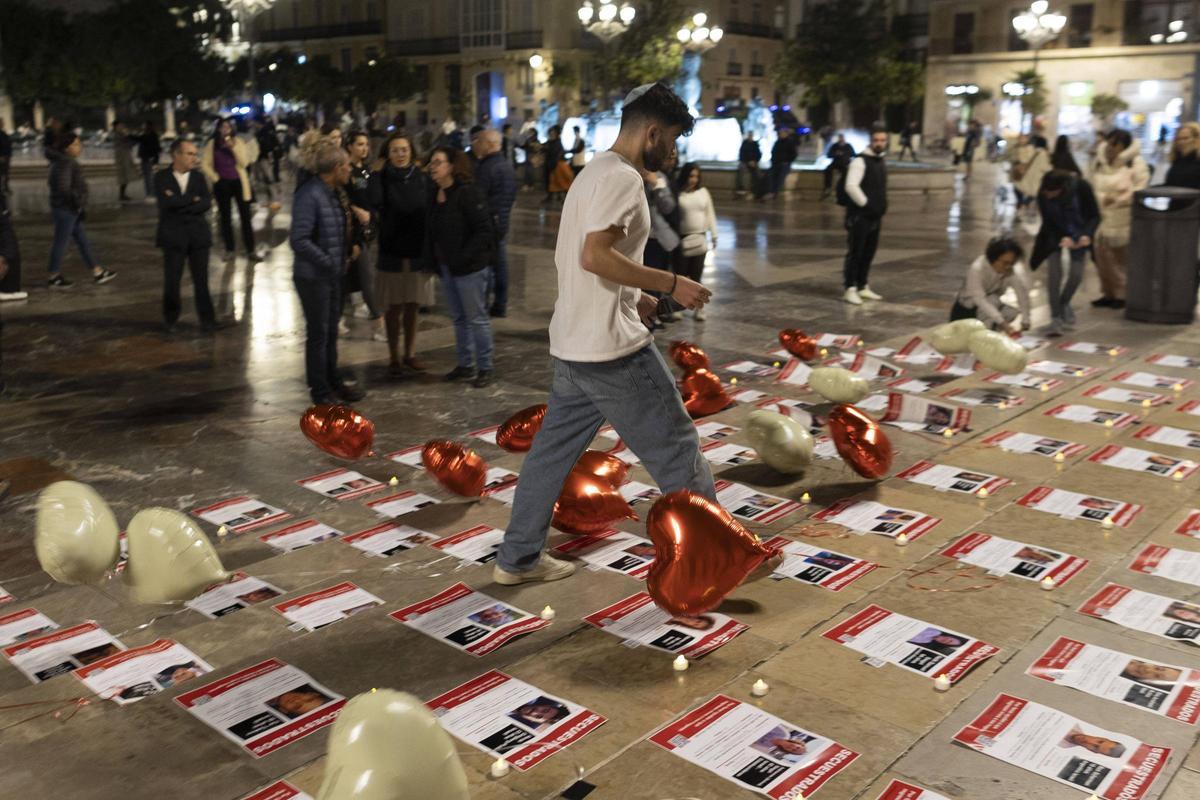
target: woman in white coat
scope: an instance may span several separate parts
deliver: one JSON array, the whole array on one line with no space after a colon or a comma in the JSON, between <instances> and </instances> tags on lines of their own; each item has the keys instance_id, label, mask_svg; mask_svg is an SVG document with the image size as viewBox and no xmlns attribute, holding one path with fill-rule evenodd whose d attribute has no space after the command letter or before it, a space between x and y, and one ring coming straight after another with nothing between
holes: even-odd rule
<instances>
[{"instance_id":1,"label":"woman in white coat","mask_svg":"<svg viewBox=\"0 0 1200 800\"><path fill-rule=\"evenodd\" d=\"M1125 289L1133 194L1149 185L1150 169L1140 153L1140 147L1127 130L1115 129L1106 135L1104 144L1099 148L1091 169L1091 179L1102 216L1095 243L1094 257L1101 284L1102 296L1092 302L1093 307L1125 308Z\"/></svg>"},{"instance_id":2,"label":"woman in white coat","mask_svg":"<svg viewBox=\"0 0 1200 800\"><path fill-rule=\"evenodd\" d=\"M202 156L202 170L212 186L213 195L218 207L219 225L227 258L233 258L236 248L232 223L232 204L236 201L243 241L248 257L253 261L263 260L256 253L251 207L252 193L248 169L252 161L244 142L236 136L232 120L222 119L216 123L213 135L205 145Z\"/></svg>"},{"instance_id":3,"label":"woman in white coat","mask_svg":"<svg viewBox=\"0 0 1200 800\"><path fill-rule=\"evenodd\" d=\"M699 283L701 279L707 252L717 247L717 234L715 210L712 198L707 188L702 186L701 170L698 164L689 163L680 170L676 186L677 190L681 240L678 273ZM705 320L703 308L694 311L694 318L698 321Z\"/></svg>"},{"instance_id":4,"label":"woman in white coat","mask_svg":"<svg viewBox=\"0 0 1200 800\"><path fill-rule=\"evenodd\" d=\"M1010 177L1017 195L1018 211L1029 209L1030 213L1036 208L1036 200L1042 179L1051 168L1049 152L1043 147L1036 146L1029 134L1022 133L1019 137L1010 154Z\"/></svg>"}]
</instances>

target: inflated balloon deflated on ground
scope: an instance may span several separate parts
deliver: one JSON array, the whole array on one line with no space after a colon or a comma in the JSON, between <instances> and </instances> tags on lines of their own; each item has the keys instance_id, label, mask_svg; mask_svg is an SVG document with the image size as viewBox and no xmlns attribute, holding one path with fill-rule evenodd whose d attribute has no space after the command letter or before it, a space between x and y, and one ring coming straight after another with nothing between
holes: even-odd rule
<instances>
[{"instance_id":1,"label":"inflated balloon deflated on ground","mask_svg":"<svg viewBox=\"0 0 1200 800\"><path fill-rule=\"evenodd\" d=\"M58 481L44 488L38 497L35 539L35 552L40 565L55 581L70 585L91 584L100 581L116 564L120 556L118 524L110 508L103 498L89 486L73 481Z\"/></svg>"},{"instance_id":2,"label":"inflated balloon deflated on ground","mask_svg":"<svg viewBox=\"0 0 1200 800\"><path fill-rule=\"evenodd\" d=\"M373 443L375 429L372 421L352 408L344 405L323 404L309 407L300 418L300 427L305 436L320 449L339 458L355 460L370 454Z\"/></svg>"},{"instance_id":3,"label":"inflated balloon deflated on ground","mask_svg":"<svg viewBox=\"0 0 1200 800\"><path fill-rule=\"evenodd\" d=\"M488 465L479 455L455 442L440 439L427 442L422 451L422 463L431 475L446 489L456 494L469 497L477 497L481 495L485 484Z\"/></svg>"},{"instance_id":4,"label":"inflated balloon deflated on ground","mask_svg":"<svg viewBox=\"0 0 1200 800\"><path fill-rule=\"evenodd\" d=\"M774 469L785 474L793 474L801 472L811 463L814 451L814 440L807 428L791 418L773 411L757 410L749 415L746 432L751 444L762 461Z\"/></svg>"}]
</instances>

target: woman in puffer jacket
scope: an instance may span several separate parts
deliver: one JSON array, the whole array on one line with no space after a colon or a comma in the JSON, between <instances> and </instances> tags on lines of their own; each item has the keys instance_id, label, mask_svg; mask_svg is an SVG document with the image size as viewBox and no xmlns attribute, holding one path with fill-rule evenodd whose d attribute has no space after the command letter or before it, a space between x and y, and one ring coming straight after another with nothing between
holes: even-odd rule
<instances>
[{"instance_id":1,"label":"woman in puffer jacket","mask_svg":"<svg viewBox=\"0 0 1200 800\"><path fill-rule=\"evenodd\" d=\"M1149 167L1140 154L1140 147L1127 130L1115 129L1106 135L1104 145L1099 149L1091 169L1092 182L1102 215L1095 244L1094 257L1101 284L1102 296L1092 302L1092 306L1119 309L1125 306L1125 287L1128 264L1131 210L1134 193L1146 187L1150 179Z\"/></svg>"}]
</instances>

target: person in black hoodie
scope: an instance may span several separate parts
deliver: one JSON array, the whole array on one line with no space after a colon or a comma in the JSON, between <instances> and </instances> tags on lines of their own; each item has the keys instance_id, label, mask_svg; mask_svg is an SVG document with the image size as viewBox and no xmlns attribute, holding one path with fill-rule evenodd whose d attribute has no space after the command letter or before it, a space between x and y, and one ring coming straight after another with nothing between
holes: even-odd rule
<instances>
[{"instance_id":1,"label":"person in black hoodie","mask_svg":"<svg viewBox=\"0 0 1200 800\"><path fill-rule=\"evenodd\" d=\"M1165 180L1165 185L1200 189L1200 123L1192 122L1184 122L1176 131L1170 155L1171 161Z\"/></svg>"},{"instance_id":2,"label":"person in black hoodie","mask_svg":"<svg viewBox=\"0 0 1200 800\"><path fill-rule=\"evenodd\" d=\"M825 155L831 160L824 173L824 187L822 195L822 199L829 195L833 186L840 183L848 168L850 163L856 156L853 146L845 140L845 135L839 133L835 142L829 146Z\"/></svg>"},{"instance_id":3,"label":"person in black hoodie","mask_svg":"<svg viewBox=\"0 0 1200 800\"><path fill-rule=\"evenodd\" d=\"M439 267L456 334L457 367L445 376L448 382L474 378L474 386L481 388L491 384L493 369L493 342L487 303L488 267L493 262L496 244L492 218L485 198L471 182L471 162L464 153L448 146L434 148L429 160L429 173L434 186L426 244L427 260Z\"/></svg>"},{"instance_id":4,"label":"person in black hoodie","mask_svg":"<svg viewBox=\"0 0 1200 800\"><path fill-rule=\"evenodd\" d=\"M73 238L84 262L91 268L95 284L104 284L116 277L116 273L99 265L93 257L83 223L88 196L88 187L77 159L82 150L82 143L77 134L68 130L46 154L50 161L49 177L50 203L54 227L54 233L48 268L49 275L48 284L52 289L70 288L74 283L61 275L60 266L69 244Z\"/></svg>"},{"instance_id":5,"label":"person in black hoodie","mask_svg":"<svg viewBox=\"0 0 1200 800\"><path fill-rule=\"evenodd\" d=\"M1065 135L1059 135L1056 140L1055 146L1051 156L1050 163L1052 169L1066 171L1078 175L1082 174L1071 150L1069 138Z\"/></svg>"},{"instance_id":6,"label":"person in black hoodie","mask_svg":"<svg viewBox=\"0 0 1200 800\"><path fill-rule=\"evenodd\" d=\"M1038 203L1042 224L1035 241L1030 266L1035 271L1043 261L1048 262L1047 290L1052 320L1039 332L1052 337L1061 336L1064 329L1073 329L1076 317L1069 303L1081 283L1087 256L1092 248L1092 241L1102 216L1090 183L1069 171L1056 169L1045 174L1038 195ZM1069 251L1070 265L1065 285L1063 281L1062 251L1065 247Z\"/></svg>"},{"instance_id":7,"label":"person in black hoodie","mask_svg":"<svg viewBox=\"0 0 1200 800\"><path fill-rule=\"evenodd\" d=\"M735 197L745 197L747 189L755 196L759 196L759 167L762 157L762 151L752 132L746 132L739 150L739 160L735 186Z\"/></svg>"},{"instance_id":8,"label":"person in black hoodie","mask_svg":"<svg viewBox=\"0 0 1200 800\"><path fill-rule=\"evenodd\" d=\"M778 137L772 148L770 172L771 182L769 193L773 197L786 189L786 181L791 170L792 164L798 156L798 149L796 141L790 128L780 128Z\"/></svg>"},{"instance_id":9,"label":"person in black hoodie","mask_svg":"<svg viewBox=\"0 0 1200 800\"><path fill-rule=\"evenodd\" d=\"M839 184L837 201L847 209L844 224L848 234L848 249L843 268L844 302L853 305L861 305L864 300L879 300L884 299L869 287L869 273L878 245L883 217L888 210L886 152L890 138L885 128L877 127L872 130L869 147L849 163L844 180Z\"/></svg>"}]
</instances>

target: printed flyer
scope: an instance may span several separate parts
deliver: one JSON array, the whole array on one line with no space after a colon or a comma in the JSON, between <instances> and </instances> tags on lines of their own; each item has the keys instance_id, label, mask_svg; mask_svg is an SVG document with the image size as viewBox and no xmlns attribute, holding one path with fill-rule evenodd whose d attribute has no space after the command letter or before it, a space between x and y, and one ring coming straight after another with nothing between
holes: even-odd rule
<instances>
[{"instance_id":1,"label":"printed flyer","mask_svg":"<svg viewBox=\"0 0 1200 800\"><path fill-rule=\"evenodd\" d=\"M956 733L954 740L974 750L1107 800L1142 800L1172 752L1169 748L1146 744L1131 737L1102 729L1050 707L1008 694L1000 694L973 722Z\"/></svg>"},{"instance_id":2,"label":"printed flyer","mask_svg":"<svg viewBox=\"0 0 1200 800\"><path fill-rule=\"evenodd\" d=\"M945 357L934 366L934 371L946 375L957 377L969 376L982 366L971 353L966 353L953 356Z\"/></svg>"},{"instance_id":3,"label":"printed flyer","mask_svg":"<svg viewBox=\"0 0 1200 800\"><path fill-rule=\"evenodd\" d=\"M423 456L424 444L418 444L404 449L387 454L386 458L395 462L400 463L418 470L424 470L423 461Z\"/></svg>"},{"instance_id":4,"label":"printed flyer","mask_svg":"<svg viewBox=\"0 0 1200 800\"><path fill-rule=\"evenodd\" d=\"M884 393L871 394L867 398L853 405L860 410L866 412L881 412L887 409L889 404L889 395Z\"/></svg>"},{"instance_id":5,"label":"printed flyer","mask_svg":"<svg viewBox=\"0 0 1200 800\"><path fill-rule=\"evenodd\" d=\"M1122 346L1089 342L1077 342L1069 342L1059 345L1059 349L1068 352L1095 355L1101 355L1105 354L1116 357L1127 353L1127 348Z\"/></svg>"},{"instance_id":6,"label":"printed flyer","mask_svg":"<svg viewBox=\"0 0 1200 800\"><path fill-rule=\"evenodd\" d=\"M244 800L314 800L311 795L301 791L284 780L279 780L241 799Z\"/></svg>"},{"instance_id":7,"label":"printed flyer","mask_svg":"<svg viewBox=\"0 0 1200 800\"><path fill-rule=\"evenodd\" d=\"M903 781L893 779L876 800L951 800L945 796Z\"/></svg>"},{"instance_id":8,"label":"printed flyer","mask_svg":"<svg viewBox=\"0 0 1200 800\"><path fill-rule=\"evenodd\" d=\"M575 536L554 548L557 554L581 560L592 570L606 569L641 580L645 578L655 557L655 547L649 540L631 533L614 530L609 530L589 535Z\"/></svg>"},{"instance_id":9,"label":"printed flyer","mask_svg":"<svg viewBox=\"0 0 1200 800\"><path fill-rule=\"evenodd\" d=\"M1066 459L1087 450L1087 445L1035 434L1010 431L1001 431L982 440L983 445L998 447L1008 452L1039 455L1047 457L1053 457L1061 453Z\"/></svg>"},{"instance_id":10,"label":"printed flyer","mask_svg":"<svg viewBox=\"0 0 1200 800\"><path fill-rule=\"evenodd\" d=\"M58 675L72 671L124 650L125 646L94 622L89 622L54 631L5 646L0 650L13 666L36 684Z\"/></svg>"},{"instance_id":11,"label":"printed flyer","mask_svg":"<svg viewBox=\"0 0 1200 800\"><path fill-rule=\"evenodd\" d=\"M492 670L426 703L450 734L485 752L502 757L516 770L526 771L602 725L607 720L597 713L498 671Z\"/></svg>"},{"instance_id":12,"label":"printed flyer","mask_svg":"<svg viewBox=\"0 0 1200 800\"><path fill-rule=\"evenodd\" d=\"M1153 354L1146 357L1145 362L1164 367L1181 368L1188 368L1193 369L1200 368L1200 358L1190 357L1181 355L1161 354Z\"/></svg>"},{"instance_id":13,"label":"printed flyer","mask_svg":"<svg viewBox=\"0 0 1200 800\"><path fill-rule=\"evenodd\" d=\"M1075 519L1098 522L1109 520L1118 527L1127 527L1144 507L1140 505L1063 490L1045 486L1038 486L1016 501L1020 505L1067 519Z\"/></svg>"},{"instance_id":14,"label":"printed flyer","mask_svg":"<svg viewBox=\"0 0 1200 800\"><path fill-rule=\"evenodd\" d=\"M376 514L386 517L398 517L438 503L436 499L427 495L410 490L407 490L366 503Z\"/></svg>"},{"instance_id":15,"label":"printed flyer","mask_svg":"<svg viewBox=\"0 0 1200 800\"><path fill-rule=\"evenodd\" d=\"M903 370L880 359L859 352L853 355L846 354L840 359L847 370L869 381L881 379L892 379L901 375Z\"/></svg>"},{"instance_id":16,"label":"printed flyer","mask_svg":"<svg viewBox=\"0 0 1200 800\"><path fill-rule=\"evenodd\" d=\"M0 585L0 605L11 601L15 598Z\"/></svg>"},{"instance_id":17,"label":"printed flyer","mask_svg":"<svg viewBox=\"0 0 1200 800\"><path fill-rule=\"evenodd\" d=\"M1085 568L1090 563L1087 559L1042 547L978 532L967 534L940 552L942 556L980 567L993 574L1010 575L1032 581L1040 581L1048 577L1057 585L1061 585Z\"/></svg>"},{"instance_id":18,"label":"printed flyer","mask_svg":"<svg viewBox=\"0 0 1200 800\"><path fill-rule=\"evenodd\" d=\"M955 388L943 393L942 396L967 405L995 407L1003 409L1023 405L1025 401L1023 397L1008 391L982 388Z\"/></svg>"},{"instance_id":19,"label":"printed flyer","mask_svg":"<svg viewBox=\"0 0 1200 800\"><path fill-rule=\"evenodd\" d=\"M1129 567L1132 571L1164 578L1193 585L1200 586L1200 553L1152 544L1147 544L1134 558Z\"/></svg>"},{"instance_id":20,"label":"printed flyer","mask_svg":"<svg viewBox=\"0 0 1200 800\"><path fill-rule=\"evenodd\" d=\"M174 700L193 715L256 758L267 755L334 722L347 700L317 682L306 673L277 659L269 659L213 682L176 696Z\"/></svg>"},{"instance_id":21,"label":"printed flyer","mask_svg":"<svg viewBox=\"0 0 1200 800\"><path fill-rule=\"evenodd\" d=\"M1017 343L1022 346L1025 350L1030 351L1044 347L1050 343L1049 339L1028 334L1023 334L1016 339Z\"/></svg>"},{"instance_id":22,"label":"printed flyer","mask_svg":"<svg viewBox=\"0 0 1200 800\"><path fill-rule=\"evenodd\" d=\"M1063 382L1057 379L1044 377L1026 372L1014 374L1006 374L995 372L984 376L983 380L987 382L1027 389L1049 391L1062 386Z\"/></svg>"},{"instance_id":23,"label":"printed flyer","mask_svg":"<svg viewBox=\"0 0 1200 800\"><path fill-rule=\"evenodd\" d=\"M444 643L477 657L490 653L513 639L549 626L550 622L537 616L498 601L492 597L473 590L463 583L457 583L434 596L392 612L388 615L406 625Z\"/></svg>"},{"instance_id":24,"label":"printed flyer","mask_svg":"<svg viewBox=\"0 0 1200 800\"><path fill-rule=\"evenodd\" d=\"M469 432L467 436L474 438L480 439L491 444L496 445L496 437L500 426L496 425L483 429Z\"/></svg>"},{"instance_id":25,"label":"printed flyer","mask_svg":"<svg viewBox=\"0 0 1200 800\"><path fill-rule=\"evenodd\" d=\"M635 506L641 502L648 502L653 503L661 494L660 490L656 487L636 481L630 481L620 486L619 491L622 496L631 506Z\"/></svg>"},{"instance_id":26,"label":"printed flyer","mask_svg":"<svg viewBox=\"0 0 1200 800\"><path fill-rule=\"evenodd\" d=\"M873 533L894 538L903 532L911 541L931 530L942 520L916 511L892 507L873 501L863 501L850 498L838 502L812 516L814 520L839 524L857 533Z\"/></svg>"},{"instance_id":27,"label":"printed flyer","mask_svg":"<svg viewBox=\"0 0 1200 800\"><path fill-rule=\"evenodd\" d=\"M958 431L966 429L971 420L971 410L937 403L932 400L899 393L892 392L887 395L887 410L879 421L886 424L895 424L899 427L904 427L899 423L909 423L916 428L906 427L906 431L916 429L931 432L940 432L948 428Z\"/></svg>"},{"instance_id":28,"label":"printed flyer","mask_svg":"<svg viewBox=\"0 0 1200 800\"><path fill-rule=\"evenodd\" d=\"M890 663L931 678L944 676L953 684L966 675L970 669L999 652L998 648L961 633L935 626L921 620L901 615L872 604L821 635L863 654L866 662L875 667Z\"/></svg>"},{"instance_id":29,"label":"printed flyer","mask_svg":"<svg viewBox=\"0 0 1200 800\"><path fill-rule=\"evenodd\" d=\"M760 492L748 486L719 479L715 481L718 503L734 517L744 522L766 525L773 523L802 507L800 503Z\"/></svg>"},{"instance_id":30,"label":"printed flyer","mask_svg":"<svg viewBox=\"0 0 1200 800\"><path fill-rule=\"evenodd\" d=\"M1072 377L1090 377L1098 373L1099 369L1082 365L1067 363L1051 360L1034 360L1027 363L1026 369L1033 372Z\"/></svg>"},{"instance_id":31,"label":"printed flyer","mask_svg":"<svg viewBox=\"0 0 1200 800\"><path fill-rule=\"evenodd\" d=\"M776 549L785 559L775 570L773 577L780 579L788 578L836 592L841 590L878 567L876 563L795 541L782 536L776 536L763 543L765 547Z\"/></svg>"},{"instance_id":32,"label":"printed flyer","mask_svg":"<svg viewBox=\"0 0 1200 800\"><path fill-rule=\"evenodd\" d=\"M215 619L237 611L252 605L279 597L284 593L281 589L257 578L252 577L243 572L236 572L230 581L212 586L193 599L186 602L186 606L209 618Z\"/></svg>"},{"instance_id":33,"label":"printed flyer","mask_svg":"<svg viewBox=\"0 0 1200 800\"><path fill-rule=\"evenodd\" d=\"M756 451L749 446L732 443L725 443L718 441L702 445L701 450L705 458L712 463L717 465L734 466L752 462L758 459Z\"/></svg>"},{"instance_id":34,"label":"printed flyer","mask_svg":"<svg viewBox=\"0 0 1200 800\"><path fill-rule=\"evenodd\" d=\"M738 432L740 429L737 427L718 422L707 421L709 422L697 422L696 427L697 432L700 437L716 440L723 439Z\"/></svg>"},{"instance_id":35,"label":"printed flyer","mask_svg":"<svg viewBox=\"0 0 1200 800\"><path fill-rule=\"evenodd\" d=\"M1169 597L1141 591L1109 582L1078 609L1080 613L1105 620L1123 627L1194 645L1200 644L1197 640L1200 635L1200 606Z\"/></svg>"},{"instance_id":36,"label":"printed flyer","mask_svg":"<svg viewBox=\"0 0 1200 800\"><path fill-rule=\"evenodd\" d=\"M429 543L431 547L442 551L467 563L483 564L492 562L496 557L496 550L504 536L504 531L487 525L478 525L450 536L442 538L435 542Z\"/></svg>"},{"instance_id":37,"label":"printed flyer","mask_svg":"<svg viewBox=\"0 0 1200 800\"><path fill-rule=\"evenodd\" d=\"M1110 411L1082 404L1061 404L1043 412L1044 415L1067 421L1103 425L1107 427L1123 428L1139 420L1136 415L1114 411Z\"/></svg>"},{"instance_id":38,"label":"printed flyer","mask_svg":"<svg viewBox=\"0 0 1200 800\"><path fill-rule=\"evenodd\" d=\"M915 483L928 486L938 491L949 491L975 495L982 489L992 493L1012 483L1009 479L983 472L963 469L952 465L939 464L922 460L899 473L894 477Z\"/></svg>"},{"instance_id":39,"label":"printed flyer","mask_svg":"<svg viewBox=\"0 0 1200 800\"><path fill-rule=\"evenodd\" d=\"M301 486L331 499L343 500L354 499L385 488L385 484L355 471L344 469L335 469L296 482Z\"/></svg>"},{"instance_id":40,"label":"printed flyer","mask_svg":"<svg viewBox=\"0 0 1200 800\"><path fill-rule=\"evenodd\" d=\"M1086 390L1083 395L1108 402L1132 404L1143 406L1158 406L1167 403L1170 398L1166 395L1143 391L1127 389L1115 386L1096 385Z\"/></svg>"},{"instance_id":41,"label":"printed flyer","mask_svg":"<svg viewBox=\"0 0 1200 800\"><path fill-rule=\"evenodd\" d=\"M741 360L722 365L718 369L732 372L742 375L754 377L771 377L777 374L781 370L771 365L763 364L748 360Z\"/></svg>"},{"instance_id":42,"label":"printed flyer","mask_svg":"<svg viewBox=\"0 0 1200 800\"><path fill-rule=\"evenodd\" d=\"M1185 479L1195 473L1200 466L1195 462L1189 460L1176 458L1141 449L1110 444L1105 446L1089 457L1088 461L1131 471L1148 473L1156 476Z\"/></svg>"},{"instance_id":43,"label":"printed flyer","mask_svg":"<svg viewBox=\"0 0 1200 800\"><path fill-rule=\"evenodd\" d=\"M1135 438L1155 443L1200 450L1200 433L1188 430L1168 426L1148 425L1143 427L1134 434Z\"/></svg>"},{"instance_id":44,"label":"printed flyer","mask_svg":"<svg viewBox=\"0 0 1200 800\"><path fill-rule=\"evenodd\" d=\"M860 755L832 740L794 725L755 706L724 695L717 696L653 734L649 741L735 784L776 800L794 800L801 797L810 797Z\"/></svg>"},{"instance_id":45,"label":"printed flyer","mask_svg":"<svg viewBox=\"0 0 1200 800\"><path fill-rule=\"evenodd\" d=\"M1176 410L1182 413L1187 413L1191 415L1200 415L1200 400L1189 400L1177 407Z\"/></svg>"},{"instance_id":46,"label":"printed flyer","mask_svg":"<svg viewBox=\"0 0 1200 800\"><path fill-rule=\"evenodd\" d=\"M483 496L492 496L515 490L520 474L507 469L496 467L491 467L486 471L483 492Z\"/></svg>"},{"instance_id":47,"label":"printed flyer","mask_svg":"<svg viewBox=\"0 0 1200 800\"><path fill-rule=\"evenodd\" d=\"M1148 661L1135 656L1060 636L1026 672L1031 676L1185 723L1194 725L1200 717L1200 670Z\"/></svg>"},{"instance_id":48,"label":"printed flyer","mask_svg":"<svg viewBox=\"0 0 1200 800\"><path fill-rule=\"evenodd\" d=\"M849 334L819 333L812 336L818 347L827 348L835 348L844 350L856 348L862 346L862 339L859 335Z\"/></svg>"},{"instance_id":49,"label":"printed flyer","mask_svg":"<svg viewBox=\"0 0 1200 800\"><path fill-rule=\"evenodd\" d=\"M395 522L386 522L365 530L344 536L342 541L370 555L382 557L388 557L423 544L430 544L440 539L435 534Z\"/></svg>"},{"instance_id":50,"label":"printed flyer","mask_svg":"<svg viewBox=\"0 0 1200 800\"><path fill-rule=\"evenodd\" d=\"M756 404L759 408L775 412L793 419L814 434L822 428L825 422L824 418L815 416L810 410L814 405L803 401L779 397L769 397Z\"/></svg>"},{"instance_id":51,"label":"printed flyer","mask_svg":"<svg viewBox=\"0 0 1200 800\"><path fill-rule=\"evenodd\" d=\"M343 582L336 585L276 604L271 607L294 625L311 632L382 604L383 600L350 582Z\"/></svg>"},{"instance_id":52,"label":"printed flyer","mask_svg":"<svg viewBox=\"0 0 1200 800\"><path fill-rule=\"evenodd\" d=\"M618 438L616 444L611 448L603 452L616 457L625 463L631 466L639 464L641 460L623 441ZM515 480L513 485L515 488Z\"/></svg>"},{"instance_id":53,"label":"printed flyer","mask_svg":"<svg viewBox=\"0 0 1200 800\"><path fill-rule=\"evenodd\" d=\"M887 384L889 390L914 394L920 394L928 392L941 385L944 382L929 378L922 379L918 378L902 378Z\"/></svg>"},{"instance_id":54,"label":"printed flyer","mask_svg":"<svg viewBox=\"0 0 1200 800\"><path fill-rule=\"evenodd\" d=\"M1188 379L1178 378L1172 376L1150 373L1142 371L1121 372L1111 379L1115 382L1155 389L1164 389L1180 391L1190 388L1194 382Z\"/></svg>"},{"instance_id":55,"label":"printed flyer","mask_svg":"<svg viewBox=\"0 0 1200 800\"><path fill-rule=\"evenodd\" d=\"M737 403L753 404L766 397L766 393L759 390L746 388L729 392L730 398Z\"/></svg>"},{"instance_id":56,"label":"printed flyer","mask_svg":"<svg viewBox=\"0 0 1200 800\"><path fill-rule=\"evenodd\" d=\"M893 355L898 360L903 360L909 363L922 363L926 364L939 362L945 357L930 344L924 341L919 336L912 338L898 349L892 352L888 352L889 348L876 348L868 353L882 357Z\"/></svg>"},{"instance_id":57,"label":"printed flyer","mask_svg":"<svg viewBox=\"0 0 1200 800\"><path fill-rule=\"evenodd\" d=\"M1200 538L1200 509L1192 509L1187 516L1174 531L1177 534L1189 536L1195 538Z\"/></svg>"},{"instance_id":58,"label":"printed flyer","mask_svg":"<svg viewBox=\"0 0 1200 800\"><path fill-rule=\"evenodd\" d=\"M288 512L265 503L255 498L244 496L238 496L207 506L191 510L192 515L214 525L226 527L231 533L240 533L279 522L291 516Z\"/></svg>"},{"instance_id":59,"label":"printed flyer","mask_svg":"<svg viewBox=\"0 0 1200 800\"><path fill-rule=\"evenodd\" d=\"M169 639L160 639L150 644L122 651L79 668L74 674L96 695L113 701L119 705L126 705L201 676L212 671L212 667L187 648Z\"/></svg>"},{"instance_id":60,"label":"printed flyer","mask_svg":"<svg viewBox=\"0 0 1200 800\"><path fill-rule=\"evenodd\" d=\"M748 626L722 614L711 612L692 617L676 617L658 607L648 593L640 592L584 617L584 621L623 640L625 645L631 647L646 646L667 652L683 655L691 659L698 658L718 648L746 630Z\"/></svg>"},{"instance_id":61,"label":"printed flyer","mask_svg":"<svg viewBox=\"0 0 1200 800\"><path fill-rule=\"evenodd\" d=\"M0 616L0 646L8 645L44 634L60 628L55 622L34 608L25 609Z\"/></svg>"},{"instance_id":62,"label":"printed flyer","mask_svg":"<svg viewBox=\"0 0 1200 800\"><path fill-rule=\"evenodd\" d=\"M290 552L341 536L341 531L312 519L305 519L259 537L260 541L283 553Z\"/></svg>"},{"instance_id":63,"label":"printed flyer","mask_svg":"<svg viewBox=\"0 0 1200 800\"><path fill-rule=\"evenodd\" d=\"M786 364L776 379L777 382L800 387L807 388L808 384L808 380L812 371L812 367L802 361L793 359Z\"/></svg>"}]
</instances>

